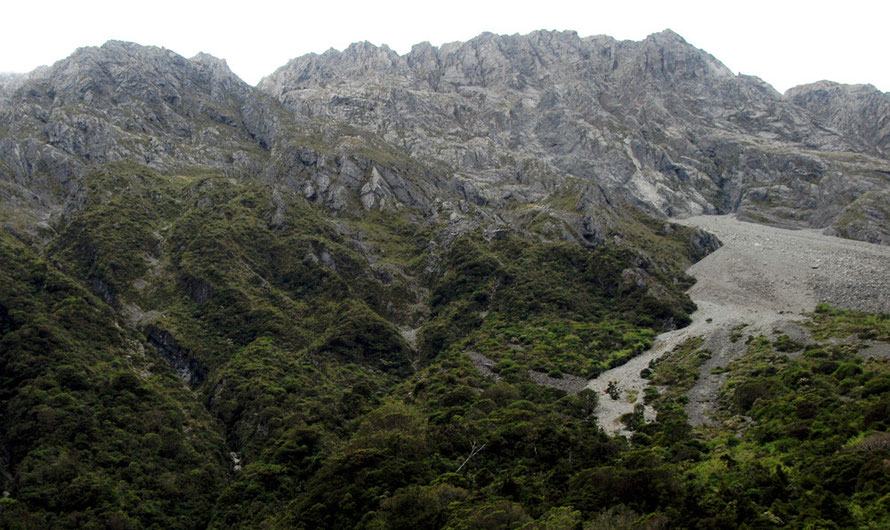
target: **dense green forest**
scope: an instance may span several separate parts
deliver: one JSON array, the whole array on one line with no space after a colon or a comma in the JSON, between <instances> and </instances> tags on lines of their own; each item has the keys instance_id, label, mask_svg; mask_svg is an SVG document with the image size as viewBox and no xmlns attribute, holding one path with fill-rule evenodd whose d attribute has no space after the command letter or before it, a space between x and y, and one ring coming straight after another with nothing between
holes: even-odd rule
<instances>
[{"instance_id":1,"label":"dense green forest","mask_svg":"<svg viewBox=\"0 0 890 530\"><path fill-rule=\"evenodd\" d=\"M691 428L682 405L708 352L693 338L650 367L648 399L659 415L647 425L638 413L625 418L633 437L609 437L597 426L594 411L600 396L587 390L573 395L533 383L528 370L590 378L646 350L658 332L688 323L694 305L683 292L693 283L683 269L701 256L686 229L636 214L617 227L623 234L595 247L550 240L534 215L521 230L493 237L483 230L451 236L446 219L406 209L332 218L306 201L278 195L264 186L210 174L162 175L129 162L97 168L86 180L85 202L64 215L45 244L6 231L0 236L0 520L3 528L576 528L890 527L890 361L857 354L868 341L890 342L890 317L817 307L807 323L815 342L800 345L786 336L743 336L748 352L729 366L719 405L721 427ZM493 378L479 373L466 353L473 350L495 361Z\"/></svg>"}]
</instances>

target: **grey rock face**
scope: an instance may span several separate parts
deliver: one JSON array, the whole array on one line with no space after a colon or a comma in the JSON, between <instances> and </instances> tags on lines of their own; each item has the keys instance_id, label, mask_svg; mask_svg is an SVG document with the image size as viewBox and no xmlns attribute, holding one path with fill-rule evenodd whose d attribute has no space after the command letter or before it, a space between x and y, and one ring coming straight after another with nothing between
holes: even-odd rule
<instances>
[{"instance_id":1,"label":"grey rock face","mask_svg":"<svg viewBox=\"0 0 890 530\"><path fill-rule=\"evenodd\" d=\"M834 224L825 230L826 234L886 245L890 245L890 227L888 227L887 220L890 216L890 190L885 189L877 191L867 192L854 201L843 210Z\"/></svg>"},{"instance_id":2,"label":"grey rock face","mask_svg":"<svg viewBox=\"0 0 890 530\"><path fill-rule=\"evenodd\" d=\"M189 60L167 50L112 41L99 48L84 48L56 64L24 76L4 78L0 84L0 199L0 213L9 218L9 210L14 209L13 217L30 216L32 224L81 201L83 176L91 166L130 159L166 173L222 172L235 178L257 178L269 185L325 205L335 214L363 206L367 209L410 207L433 210L433 198L449 192L440 192L443 172L417 163L399 149L373 136L336 124L299 124L277 101L240 81L222 60L201 53Z\"/></svg>"},{"instance_id":3,"label":"grey rock face","mask_svg":"<svg viewBox=\"0 0 890 530\"><path fill-rule=\"evenodd\" d=\"M0 208L30 217L34 225L45 222L49 214L77 204L83 173L93 165L131 159L168 173L213 170L237 178L256 178L272 188L321 204L335 215L363 210L413 208L427 215L449 218L449 235L481 227L486 230L515 229L533 216L546 213L541 236L599 245L626 204L663 216L735 212L747 220L789 227L831 227L865 195L890 188L886 153L886 95L873 90L825 83L794 89L785 97L757 78L735 75L716 59L668 30L635 42L549 31L507 37L486 33L467 42L434 47L423 42L404 55L366 43L294 59L252 88L236 77L222 60L202 53L188 60L168 50L112 41L99 48L84 48L50 67L0 79ZM870 209L874 225L890 224L880 209ZM838 231L854 238L863 231Z\"/></svg>"},{"instance_id":4,"label":"grey rock face","mask_svg":"<svg viewBox=\"0 0 890 530\"><path fill-rule=\"evenodd\" d=\"M179 345L171 333L163 329L150 325L144 331L147 339L157 350L162 357L167 360L173 369L182 380L191 386L198 386L205 380L207 370L188 350Z\"/></svg>"},{"instance_id":5,"label":"grey rock face","mask_svg":"<svg viewBox=\"0 0 890 530\"><path fill-rule=\"evenodd\" d=\"M793 103L810 111L824 124L851 138L855 138L874 149L877 154L886 157L890 152L890 95L881 92L871 85L845 85L828 81L822 81L815 83L790 88L785 94Z\"/></svg>"},{"instance_id":6,"label":"grey rock face","mask_svg":"<svg viewBox=\"0 0 890 530\"><path fill-rule=\"evenodd\" d=\"M167 50L112 41L99 48L83 48L51 67L36 71L10 85L0 100L0 163L6 179L50 199L60 186L68 194L75 192L79 178L89 165L131 159L165 171L180 170L191 165L230 170L236 157L243 168L261 167L263 137L271 136L273 128L264 117L267 112L252 89L230 72L224 62L202 54L190 61Z\"/></svg>"},{"instance_id":7,"label":"grey rock face","mask_svg":"<svg viewBox=\"0 0 890 530\"><path fill-rule=\"evenodd\" d=\"M25 77L24 74L14 73L8 73L4 72L0 74L0 93L2 93L11 90Z\"/></svg>"},{"instance_id":8,"label":"grey rock face","mask_svg":"<svg viewBox=\"0 0 890 530\"><path fill-rule=\"evenodd\" d=\"M536 32L523 36L482 35L466 43L455 43L436 48L424 42L404 56L363 42L343 51L299 57L260 82L259 89L278 99L301 123L317 120L346 124L379 136L419 160L445 164L466 181L473 198L495 206L507 201L534 202L564 189L569 177L596 183L609 200L633 203L667 216L738 211L751 220L792 227L829 226L846 206L867 191L888 186L881 172L889 164L868 136L826 126L811 110L782 95L757 78L733 75L723 64L668 30L638 42L617 41L608 37L581 38L573 32Z\"/></svg>"}]
</instances>

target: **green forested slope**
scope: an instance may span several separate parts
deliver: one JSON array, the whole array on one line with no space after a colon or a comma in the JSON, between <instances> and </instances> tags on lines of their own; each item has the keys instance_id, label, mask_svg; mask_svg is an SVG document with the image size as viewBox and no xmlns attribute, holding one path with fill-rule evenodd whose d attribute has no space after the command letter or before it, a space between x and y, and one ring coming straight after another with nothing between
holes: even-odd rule
<instances>
[{"instance_id":1,"label":"green forested slope","mask_svg":"<svg viewBox=\"0 0 890 530\"><path fill-rule=\"evenodd\" d=\"M159 359L134 330L121 326L111 307L5 234L0 239L3 267L0 273L2 328L0 368L2 464L3 487L12 494L1 501L0 522L10 528L154 526L176 528L192 528L206 525L216 500L216 491L227 482L226 445L218 424L197 399Z\"/></svg>"},{"instance_id":2,"label":"green forested slope","mask_svg":"<svg viewBox=\"0 0 890 530\"><path fill-rule=\"evenodd\" d=\"M219 528L241 527L368 528L573 528L588 527L880 526L886 523L888 369L886 360L857 358L854 346L830 345L828 335L853 333L886 341L886 318L825 310L814 316L814 336L824 343L787 359L788 341L751 338L749 354L733 366L722 400L729 430L693 431L685 422L682 391L695 379L699 345L692 343L653 368L653 380L666 388L657 396L658 422L641 425L630 441L605 436L591 415L600 397L587 391L572 395L532 383L528 370L592 377L646 349L657 331L686 323L693 306L683 292L691 283L681 270L699 255L688 230L634 215L615 223L622 234L595 248L547 240L530 225L495 238L481 230L451 235L446 220L407 209L332 217L313 205L253 182L215 174L163 175L126 162L99 167L85 181L84 201L58 222L50 242L28 244L4 232L0 281L2 485L9 495L0 502L0 521L6 527ZM471 350L493 359L498 380L483 377L465 354Z\"/></svg>"}]
</instances>

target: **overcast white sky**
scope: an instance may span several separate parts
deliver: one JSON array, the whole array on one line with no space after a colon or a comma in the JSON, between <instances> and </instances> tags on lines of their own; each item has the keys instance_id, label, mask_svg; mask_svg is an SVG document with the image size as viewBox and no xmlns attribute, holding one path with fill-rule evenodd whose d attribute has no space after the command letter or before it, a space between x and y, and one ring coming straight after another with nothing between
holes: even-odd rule
<instances>
[{"instance_id":1,"label":"overcast white sky","mask_svg":"<svg viewBox=\"0 0 890 530\"><path fill-rule=\"evenodd\" d=\"M887 38L890 4L887 0L803 1L638 1L628 0L592 1L540 0L536 2L512 1L454 0L427 2L420 0L316 0L309 2L155 0L135 3L118 0L32 1L6 2L0 32L0 72L25 72L63 58L79 47L102 44L110 38L166 47L190 58L200 50L225 59L234 72L252 85L294 56L335 48L342 49L352 42L366 40L379 45L384 43L403 54L415 43L429 41L434 45L471 38L484 31L506 34L526 33L536 29L576 30L581 36L605 34L621 39L638 39L670 27L692 44L711 53L734 71L759 76L782 92L794 85L825 79L848 83L870 83L884 91L890 91Z\"/></svg>"}]
</instances>

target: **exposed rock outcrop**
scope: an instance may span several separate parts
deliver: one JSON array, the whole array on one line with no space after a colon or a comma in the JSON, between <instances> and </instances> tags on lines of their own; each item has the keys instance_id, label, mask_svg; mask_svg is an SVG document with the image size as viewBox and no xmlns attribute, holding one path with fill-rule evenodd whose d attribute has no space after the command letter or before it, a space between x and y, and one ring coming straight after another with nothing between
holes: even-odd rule
<instances>
[{"instance_id":1,"label":"exposed rock outcrop","mask_svg":"<svg viewBox=\"0 0 890 530\"><path fill-rule=\"evenodd\" d=\"M97 48L83 48L49 68L0 79L0 192L5 202L36 224L77 201L86 167L130 158L167 173L223 172L235 178L257 178L273 188L320 204L336 215L363 210L413 208L454 218L454 230L517 228L528 213L515 205L558 203L546 236L598 245L625 203L665 217L737 211L743 219L787 227L827 227L850 238L866 232L837 228L838 218L865 195L890 188L887 142L887 95L867 87L819 83L793 89L784 97L758 78L733 74L716 59L668 29L637 42L546 31L507 36L485 33L465 43L419 44L405 55L367 43L296 58L251 88L236 77L224 61L202 53L189 60L165 49L114 41ZM885 214L872 208L876 224L888 225Z\"/></svg>"},{"instance_id":2,"label":"exposed rock outcrop","mask_svg":"<svg viewBox=\"0 0 890 530\"><path fill-rule=\"evenodd\" d=\"M846 136L856 139L864 144L874 148L875 152L885 157L890 153L890 95L881 92L871 85L846 85L828 81L820 81L815 83L793 87L784 94L795 104L812 112L821 122Z\"/></svg>"},{"instance_id":3,"label":"exposed rock outcrop","mask_svg":"<svg viewBox=\"0 0 890 530\"><path fill-rule=\"evenodd\" d=\"M153 325L149 325L144 330L148 342L153 345L161 356L168 361L170 365L179 377L185 382L194 387L200 385L205 379L207 372L206 368L195 358L189 350L181 346L170 332Z\"/></svg>"},{"instance_id":4,"label":"exposed rock outcrop","mask_svg":"<svg viewBox=\"0 0 890 530\"><path fill-rule=\"evenodd\" d=\"M625 201L667 216L738 211L747 219L787 227L830 226L849 203L871 190L887 188L887 162L868 135L825 126L823 119L755 77L734 75L714 57L690 45L670 29L639 42L617 41L608 37L580 37L572 32L534 32L528 35L500 36L486 33L467 42L433 47L426 43L401 56L387 48L360 42L343 51L299 57L260 82L259 89L277 98L301 124L318 120L345 124L378 135L416 159L444 163L472 183L472 195L490 205L536 201L565 190L568 176L597 184L610 201Z\"/></svg>"}]
</instances>

